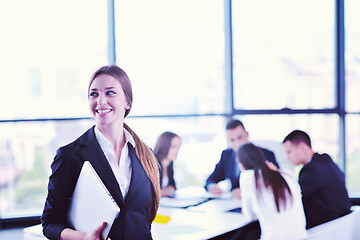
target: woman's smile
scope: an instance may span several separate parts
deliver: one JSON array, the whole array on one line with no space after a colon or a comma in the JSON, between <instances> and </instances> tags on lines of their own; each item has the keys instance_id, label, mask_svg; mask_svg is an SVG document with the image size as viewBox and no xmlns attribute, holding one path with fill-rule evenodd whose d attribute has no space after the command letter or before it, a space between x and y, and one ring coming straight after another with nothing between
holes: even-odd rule
<instances>
[{"instance_id":1,"label":"woman's smile","mask_svg":"<svg viewBox=\"0 0 360 240\"><path fill-rule=\"evenodd\" d=\"M100 108L102 109L96 109L96 112L99 116L100 117L106 116L108 112L109 113L112 112L112 109L106 109Z\"/></svg>"}]
</instances>

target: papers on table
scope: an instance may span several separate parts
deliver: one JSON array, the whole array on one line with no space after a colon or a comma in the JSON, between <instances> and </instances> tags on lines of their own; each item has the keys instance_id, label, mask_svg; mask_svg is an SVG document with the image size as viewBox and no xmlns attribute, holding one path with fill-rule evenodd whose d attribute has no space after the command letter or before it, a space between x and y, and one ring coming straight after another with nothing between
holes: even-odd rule
<instances>
[{"instance_id":1,"label":"papers on table","mask_svg":"<svg viewBox=\"0 0 360 240\"><path fill-rule=\"evenodd\" d=\"M175 197L165 197L161 198L160 202L160 206L163 207L184 208L188 208L197 206L206 202L213 199L228 199L232 198L232 196L231 192L227 192L222 194L212 194L208 192L202 187L192 186L193 187L188 187L183 189L177 190L175 193Z\"/></svg>"},{"instance_id":2,"label":"papers on table","mask_svg":"<svg viewBox=\"0 0 360 240\"><path fill-rule=\"evenodd\" d=\"M174 198L163 197L160 201L160 206L163 207L185 208L186 208L198 205L209 200L208 198L194 198L184 199Z\"/></svg>"}]
</instances>

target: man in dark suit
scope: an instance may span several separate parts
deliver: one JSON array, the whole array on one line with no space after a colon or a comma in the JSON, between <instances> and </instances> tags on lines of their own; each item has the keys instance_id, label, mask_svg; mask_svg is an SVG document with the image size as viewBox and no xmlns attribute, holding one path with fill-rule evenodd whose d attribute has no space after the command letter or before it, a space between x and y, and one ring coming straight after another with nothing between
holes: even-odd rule
<instances>
[{"instance_id":1,"label":"man in dark suit","mask_svg":"<svg viewBox=\"0 0 360 240\"><path fill-rule=\"evenodd\" d=\"M231 183L231 190L234 197L241 198L240 190L239 186L240 170L236 161L236 153L239 148L244 144L249 142L249 133L245 129L244 124L239 120L233 119L228 122L226 126L226 130L227 138L231 146L232 147L227 149L222 152L220 161L217 164L214 170L207 179L206 182L205 189L211 193L216 194L221 194L222 191L217 184L225 179L229 179ZM278 163L276 162L274 153L266 149L262 148L267 160L273 163L277 167L279 167Z\"/></svg>"},{"instance_id":2,"label":"man in dark suit","mask_svg":"<svg viewBox=\"0 0 360 240\"><path fill-rule=\"evenodd\" d=\"M316 153L312 150L310 138L307 133L299 130L295 130L285 137L283 144L288 160L294 165L304 164L304 165L299 174L299 183L301 188L303 205L307 223L306 227L307 229L328 221L338 218L347 214L350 212L351 203L345 186L345 179L344 175L328 154L322 154Z\"/></svg>"}]
</instances>

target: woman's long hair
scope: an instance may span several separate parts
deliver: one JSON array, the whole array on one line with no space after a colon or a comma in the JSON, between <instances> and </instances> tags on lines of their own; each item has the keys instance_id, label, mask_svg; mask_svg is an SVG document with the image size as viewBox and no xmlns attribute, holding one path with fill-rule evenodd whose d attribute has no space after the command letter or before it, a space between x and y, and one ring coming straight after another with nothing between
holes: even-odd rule
<instances>
[{"instance_id":1,"label":"woman's long hair","mask_svg":"<svg viewBox=\"0 0 360 240\"><path fill-rule=\"evenodd\" d=\"M153 221L156 215L159 205L161 193L159 181L160 181L159 174L159 166L158 162L150 148L146 145L128 125L124 123L124 127L132 136L135 142L135 152L152 184L152 190L151 199L148 211L148 220L150 224ZM119 81L121 85L130 108L125 111L125 117L128 115L132 106L133 99L132 88L131 83L128 76L122 69L115 65L111 65L107 66L104 66L98 69L92 76L89 83L89 88L96 77L102 74L110 75Z\"/></svg>"},{"instance_id":2,"label":"woman's long hair","mask_svg":"<svg viewBox=\"0 0 360 240\"><path fill-rule=\"evenodd\" d=\"M151 203L149 207L149 213L148 220L150 224L153 221L156 215L159 205L161 193L160 182L159 169L159 164L156 158L151 150L136 134L128 125L124 123L124 128L129 131L134 139L136 146L135 148L136 154L142 165L150 180L152 184L152 191L153 189Z\"/></svg>"},{"instance_id":3,"label":"woman's long hair","mask_svg":"<svg viewBox=\"0 0 360 240\"><path fill-rule=\"evenodd\" d=\"M241 146L238 152L239 161L246 170L252 169L254 170L256 190L258 198L261 196L261 190L260 175L261 173L265 187L268 188L270 187L273 193L278 213L281 211L281 206L285 208L287 203L287 196L289 196L292 203L292 194L290 188L285 180L278 171L270 170L265 162L266 158L262 150L251 143L248 143Z\"/></svg>"}]
</instances>

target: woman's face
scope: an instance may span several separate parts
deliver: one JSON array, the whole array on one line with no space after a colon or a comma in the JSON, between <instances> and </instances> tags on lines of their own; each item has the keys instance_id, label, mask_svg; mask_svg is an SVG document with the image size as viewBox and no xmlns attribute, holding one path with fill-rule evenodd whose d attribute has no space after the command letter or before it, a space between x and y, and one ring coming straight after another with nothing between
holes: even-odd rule
<instances>
[{"instance_id":1,"label":"woman's face","mask_svg":"<svg viewBox=\"0 0 360 240\"><path fill-rule=\"evenodd\" d=\"M90 86L88 98L90 110L96 121L96 124L98 127L105 126L112 124L119 124L123 122L124 117L126 109L129 109L129 105L127 101L121 85L119 81L113 77L109 75L105 74L101 74L95 78Z\"/></svg>"},{"instance_id":2,"label":"woman's face","mask_svg":"<svg viewBox=\"0 0 360 240\"><path fill-rule=\"evenodd\" d=\"M175 160L176 159L180 149L181 145L181 139L179 137L176 137L172 138L167 158L173 160Z\"/></svg>"}]
</instances>

